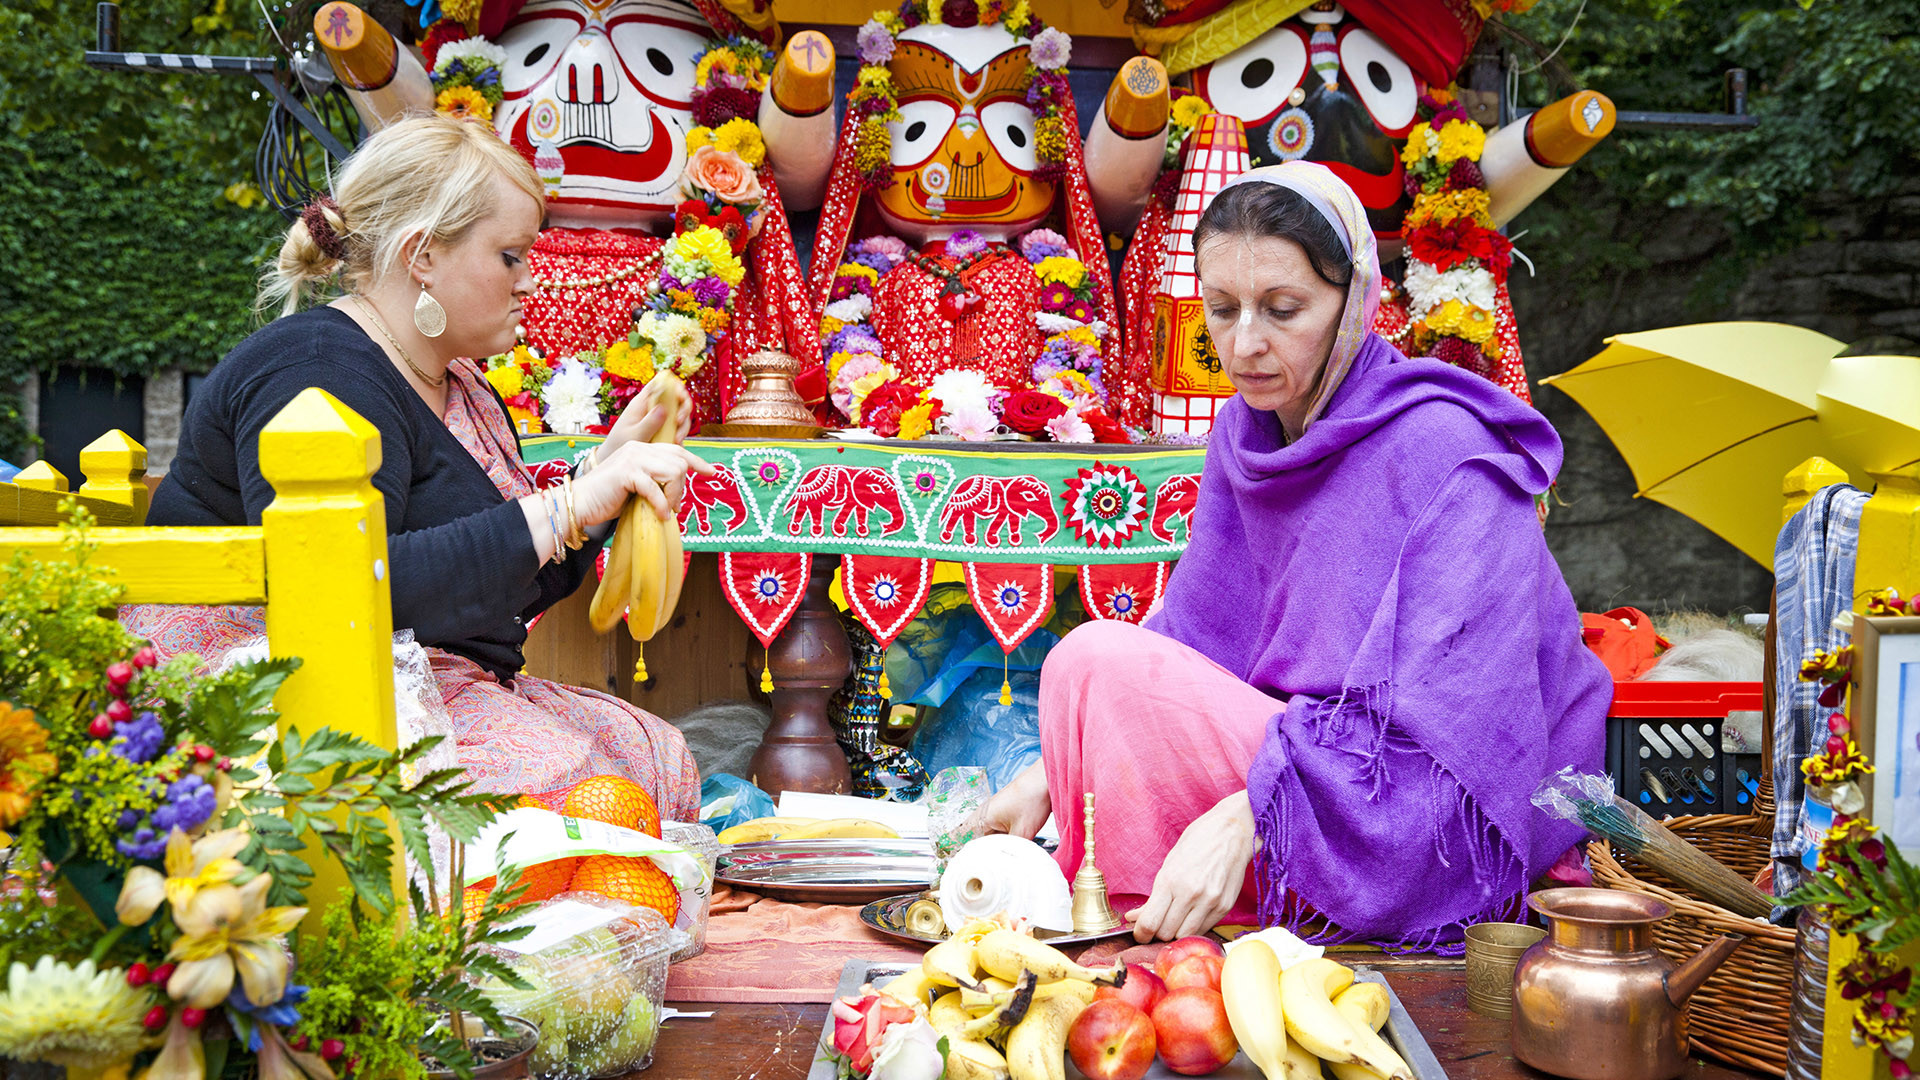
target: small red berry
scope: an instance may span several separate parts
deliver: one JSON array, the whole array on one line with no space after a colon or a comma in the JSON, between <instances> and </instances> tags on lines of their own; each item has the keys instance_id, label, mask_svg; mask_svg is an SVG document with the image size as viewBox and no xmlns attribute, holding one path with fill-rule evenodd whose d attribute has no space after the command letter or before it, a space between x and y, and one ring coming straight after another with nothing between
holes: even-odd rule
<instances>
[{"instance_id":1,"label":"small red berry","mask_svg":"<svg viewBox=\"0 0 1920 1080\"><path fill-rule=\"evenodd\" d=\"M226 772L230 772L233 767L233 760L229 757L222 757L218 762L216 767L219 771Z\"/></svg>"},{"instance_id":2,"label":"small red berry","mask_svg":"<svg viewBox=\"0 0 1920 1080\"><path fill-rule=\"evenodd\" d=\"M90 722L88 728L89 735L96 739L104 739L110 737L114 731L113 721L107 715L101 714L95 716Z\"/></svg>"},{"instance_id":3,"label":"small red berry","mask_svg":"<svg viewBox=\"0 0 1920 1080\"><path fill-rule=\"evenodd\" d=\"M196 761L204 763L212 761L215 757L215 752L212 747L204 744L199 744L193 747L193 754Z\"/></svg>"},{"instance_id":4,"label":"small red berry","mask_svg":"<svg viewBox=\"0 0 1920 1080\"><path fill-rule=\"evenodd\" d=\"M323 1059L331 1061L337 1059L343 1054L345 1049L344 1042L337 1038L328 1038L321 1043L320 1054Z\"/></svg>"},{"instance_id":5,"label":"small red berry","mask_svg":"<svg viewBox=\"0 0 1920 1080\"><path fill-rule=\"evenodd\" d=\"M355 1073L362 1058L356 1055L347 1061L342 1072L342 1076L349 1076Z\"/></svg>"},{"instance_id":6,"label":"small red berry","mask_svg":"<svg viewBox=\"0 0 1920 1080\"><path fill-rule=\"evenodd\" d=\"M150 1031L158 1031L166 1025L169 1014L166 1006L155 1006L143 1017L143 1026Z\"/></svg>"},{"instance_id":7,"label":"small red berry","mask_svg":"<svg viewBox=\"0 0 1920 1080\"><path fill-rule=\"evenodd\" d=\"M177 965L170 962L162 964L151 972L150 982L155 985L163 985L170 981Z\"/></svg>"},{"instance_id":8,"label":"small red berry","mask_svg":"<svg viewBox=\"0 0 1920 1080\"><path fill-rule=\"evenodd\" d=\"M135 962L126 971L126 981L130 987L139 987L145 985L150 981L151 972L147 964Z\"/></svg>"},{"instance_id":9,"label":"small red berry","mask_svg":"<svg viewBox=\"0 0 1920 1080\"><path fill-rule=\"evenodd\" d=\"M290 1048L296 1051L305 1052L310 1044L310 1038L306 1035L299 1035L288 1041Z\"/></svg>"},{"instance_id":10,"label":"small red berry","mask_svg":"<svg viewBox=\"0 0 1920 1080\"><path fill-rule=\"evenodd\" d=\"M153 668L159 663L156 651L150 647L144 647L136 651L132 659L133 666L137 668Z\"/></svg>"},{"instance_id":11,"label":"small red berry","mask_svg":"<svg viewBox=\"0 0 1920 1080\"><path fill-rule=\"evenodd\" d=\"M104 712L107 717L115 723L124 723L130 721L133 716L132 707L124 700L116 700L109 703Z\"/></svg>"},{"instance_id":12,"label":"small red berry","mask_svg":"<svg viewBox=\"0 0 1920 1080\"><path fill-rule=\"evenodd\" d=\"M206 1014L204 1010L187 1006L181 1011L180 1018L182 1025L189 1029L198 1029L204 1021Z\"/></svg>"},{"instance_id":13,"label":"small red berry","mask_svg":"<svg viewBox=\"0 0 1920 1080\"><path fill-rule=\"evenodd\" d=\"M116 692L122 691L131 682L135 675L135 669L132 664L123 661L110 664L105 670L105 675L110 687Z\"/></svg>"}]
</instances>

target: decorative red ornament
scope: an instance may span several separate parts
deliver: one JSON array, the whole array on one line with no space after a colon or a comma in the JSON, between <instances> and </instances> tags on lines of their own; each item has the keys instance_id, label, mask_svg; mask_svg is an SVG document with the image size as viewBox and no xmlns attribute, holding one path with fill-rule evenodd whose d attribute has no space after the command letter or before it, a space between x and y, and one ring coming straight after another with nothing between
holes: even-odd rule
<instances>
[{"instance_id":1,"label":"decorative red ornament","mask_svg":"<svg viewBox=\"0 0 1920 1080\"><path fill-rule=\"evenodd\" d=\"M128 967L125 978L127 983L130 987L138 987L146 985L151 979L151 970L145 963L135 962Z\"/></svg>"},{"instance_id":2,"label":"decorative red ornament","mask_svg":"<svg viewBox=\"0 0 1920 1080\"><path fill-rule=\"evenodd\" d=\"M183 1008L180 1014L180 1020L183 1026L189 1029L198 1029L204 1021L206 1014L205 1010L191 1007Z\"/></svg>"},{"instance_id":3,"label":"decorative red ornament","mask_svg":"<svg viewBox=\"0 0 1920 1080\"><path fill-rule=\"evenodd\" d=\"M934 560L926 558L880 556L848 553L842 556L843 589L851 609L883 649L890 645L921 609L930 590Z\"/></svg>"},{"instance_id":4,"label":"decorative red ornament","mask_svg":"<svg viewBox=\"0 0 1920 1080\"><path fill-rule=\"evenodd\" d=\"M143 1026L150 1031L158 1031L166 1025L169 1015L167 1008L163 1006L155 1006L143 1017Z\"/></svg>"},{"instance_id":5,"label":"decorative red ornament","mask_svg":"<svg viewBox=\"0 0 1920 1080\"><path fill-rule=\"evenodd\" d=\"M1164 591L1169 564L1164 561L1144 564L1096 564L1081 566L1079 574L1081 595L1087 611L1092 617L1139 624Z\"/></svg>"},{"instance_id":6,"label":"decorative red ornament","mask_svg":"<svg viewBox=\"0 0 1920 1080\"><path fill-rule=\"evenodd\" d=\"M103 714L113 723L124 723L130 721L133 715L131 706L124 700L116 700L108 704Z\"/></svg>"},{"instance_id":7,"label":"decorative red ornament","mask_svg":"<svg viewBox=\"0 0 1920 1080\"><path fill-rule=\"evenodd\" d=\"M114 727L113 722L108 716L101 714L94 717L87 728L90 736L96 739L105 739L113 734Z\"/></svg>"},{"instance_id":8,"label":"decorative red ornament","mask_svg":"<svg viewBox=\"0 0 1920 1080\"><path fill-rule=\"evenodd\" d=\"M1830 715L1827 724L1829 731L1837 735L1842 735L1850 732L1850 723L1844 713L1837 712Z\"/></svg>"},{"instance_id":9,"label":"decorative red ornament","mask_svg":"<svg viewBox=\"0 0 1920 1080\"><path fill-rule=\"evenodd\" d=\"M1052 568L1045 564L967 563L965 572L968 594L981 618L1005 653L1013 652L1034 629L1044 623L1052 607Z\"/></svg>"},{"instance_id":10,"label":"decorative red ornament","mask_svg":"<svg viewBox=\"0 0 1920 1080\"><path fill-rule=\"evenodd\" d=\"M745 553L721 552L720 579L728 601L764 647L769 647L796 611L804 594L810 572L811 556L806 553Z\"/></svg>"},{"instance_id":11,"label":"decorative red ornament","mask_svg":"<svg viewBox=\"0 0 1920 1080\"><path fill-rule=\"evenodd\" d=\"M200 744L193 747L193 754L196 760L202 763L211 762L216 755L212 747L204 744Z\"/></svg>"}]
</instances>

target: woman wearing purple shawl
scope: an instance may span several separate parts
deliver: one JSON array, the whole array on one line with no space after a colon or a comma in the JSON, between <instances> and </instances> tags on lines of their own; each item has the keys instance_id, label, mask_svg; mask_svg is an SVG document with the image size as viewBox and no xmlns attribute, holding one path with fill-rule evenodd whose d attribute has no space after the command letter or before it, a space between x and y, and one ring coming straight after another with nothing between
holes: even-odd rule
<instances>
[{"instance_id":1,"label":"woman wearing purple shawl","mask_svg":"<svg viewBox=\"0 0 1920 1080\"><path fill-rule=\"evenodd\" d=\"M1381 280L1373 235L1358 197L1322 165L1292 162L1243 174L1216 197L1193 235L1207 325L1237 395L1219 411L1187 546L1160 609L1141 627L1101 620L1074 630L1046 660L1039 702L1043 758L989 805L993 826L1031 837L1053 807L1078 807L1083 791L1097 794L1101 864L1115 902L1142 941L1201 933L1222 921L1286 925L1322 942L1371 941L1398 948L1457 950L1465 925L1501 916L1583 833L1529 805L1536 784L1563 766L1599 767L1612 684L1603 665L1582 645L1578 612L1539 527L1534 504L1561 466L1561 442L1542 415L1484 378L1431 359L1409 359L1371 331ZM1071 877L1082 853L1080 814L1060 813L1060 862Z\"/></svg>"}]
</instances>

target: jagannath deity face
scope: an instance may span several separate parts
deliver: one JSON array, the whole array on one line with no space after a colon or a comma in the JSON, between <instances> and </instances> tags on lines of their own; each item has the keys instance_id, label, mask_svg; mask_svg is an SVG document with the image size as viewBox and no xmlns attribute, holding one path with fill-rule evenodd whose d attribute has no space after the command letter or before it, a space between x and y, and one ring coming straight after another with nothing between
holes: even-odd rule
<instances>
[{"instance_id":1,"label":"jagannath deity face","mask_svg":"<svg viewBox=\"0 0 1920 1080\"><path fill-rule=\"evenodd\" d=\"M998 24L963 28L932 24L902 31L888 66L895 85L900 119L889 124L894 182L880 193L877 206L893 230L925 240L967 228L1001 239L1039 224L1054 203L1055 184L1036 177L1035 117L1025 100L1029 68L1028 45Z\"/></svg>"},{"instance_id":2,"label":"jagannath deity face","mask_svg":"<svg viewBox=\"0 0 1920 1080\"><path fill-rule=\"evenodd\" d=\"M507 54L496 127L529 160L548 185L551 220L556 224L601 227L645 225L670 216L687 156L684 137L693 124L691 110L696 56L713 32L692 4L675 0L531 0L495 39Z\"/></svg>"},{"instance_id":3,"label":"jagannath deity face","mask_svg":"<svg viewBox=\"0 0 1920 1080\"><path fill-rule=\"evenodd\" d=\"M1246 126L1250 155L1255 166L1300 159L1324 163L1354 189L1368 209L1370 221L1382 242L1397 241L1408 206L1400 150L1416 119L1416 106L1425 86L1406 61L1338 5L1323 3L1270 29L1252 42L1193 72L1193 87L1220 112L1237 117Z\"/></svg>"}]
</instances>

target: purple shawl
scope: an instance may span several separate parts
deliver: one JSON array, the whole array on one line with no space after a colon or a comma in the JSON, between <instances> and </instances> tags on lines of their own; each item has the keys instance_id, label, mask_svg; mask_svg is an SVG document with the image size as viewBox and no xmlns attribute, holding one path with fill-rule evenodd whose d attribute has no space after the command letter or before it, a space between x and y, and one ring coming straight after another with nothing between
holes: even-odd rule
<instances>
[{"instance_id":1,"label":"purple shawl","mask_svg":"<svg viewBox=\"0 0 1920 1080\"><path fill-rule=\"evenodd\" d=\"M1611 687L1607 671L1582 643L1578 613L1536 518L1534 495L1546 490L1561 464L1561 443L1542 415L1482 377L1431 359L1410 359L1369 333L1323 413L1289 446L1275 416L1230 399L1214 425L1189 544L1150 627L1188 644L1279 701L1247 781L1262 847L1262 921L1300 926L1302 901L1354 939L1425 949L1454 945L1465 925L1493 916L1584 834L1577 825L1548 818L1527 801L1538 782L1562 767L1601 768Z\"/></svg>"}]
</instances>

